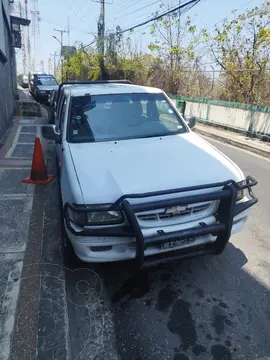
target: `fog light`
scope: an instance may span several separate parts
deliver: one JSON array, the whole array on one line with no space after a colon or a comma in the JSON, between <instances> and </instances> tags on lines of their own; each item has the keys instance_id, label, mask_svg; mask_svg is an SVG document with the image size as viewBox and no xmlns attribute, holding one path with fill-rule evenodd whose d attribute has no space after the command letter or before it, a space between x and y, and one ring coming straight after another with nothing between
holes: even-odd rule
<instances>
[{"instance_id":1,"label":"fog light","mask_svg":"<svg viewBox=\"0 0 270 360\"><path fill-rule=\"evenodd\" d=\"M90 249L91 251L96 252L108 251L112 249L112 246L91 246Z\"/></svg>"}]
</instances>

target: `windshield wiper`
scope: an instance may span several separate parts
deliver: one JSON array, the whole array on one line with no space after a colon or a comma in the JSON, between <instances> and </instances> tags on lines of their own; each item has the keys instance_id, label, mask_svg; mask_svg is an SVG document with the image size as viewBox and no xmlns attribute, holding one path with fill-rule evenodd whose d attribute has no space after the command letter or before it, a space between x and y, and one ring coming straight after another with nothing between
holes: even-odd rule
<instances>
[{"instance_id":1,"label":"windshield wiper","mask_svg":"<svg viewBox=\"0 0 270 360\"><path fill-rule=\"evenodd\" d=\"M138 137L139 138L147 138L162 137L176 135L180 133L181 132L176 132L178 133L171 133L163 134L165 133L157 134L146 135Z\"/></svg>"}]
</instances>

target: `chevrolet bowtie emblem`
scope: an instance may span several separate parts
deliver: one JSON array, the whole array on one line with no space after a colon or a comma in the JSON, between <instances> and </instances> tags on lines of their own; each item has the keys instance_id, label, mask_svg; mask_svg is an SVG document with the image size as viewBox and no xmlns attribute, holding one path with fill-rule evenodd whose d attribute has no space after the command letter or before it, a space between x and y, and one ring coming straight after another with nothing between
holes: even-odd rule
<instances>
[{"instance_id":1,"label":"chevrolet bowtie emblem","mask_svg":"<svg viewBox=\"0 0 270 360\"><path fill-rule=\"evenodd\" d=\"M181 212L185 211L187 208L187 206L176 206L166 209L165 213L168 214L176 215L181 214Z\"/></svg>"}]
</instances>

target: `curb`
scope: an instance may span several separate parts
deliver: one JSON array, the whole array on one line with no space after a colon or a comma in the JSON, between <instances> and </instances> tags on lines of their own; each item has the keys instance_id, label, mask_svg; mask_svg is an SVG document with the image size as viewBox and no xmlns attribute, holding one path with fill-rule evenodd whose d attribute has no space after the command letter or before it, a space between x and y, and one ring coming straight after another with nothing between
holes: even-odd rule
<instances>
[{"instance_id":1,"label":"curb","mask_svg":"<svg viewBox=\"0 0 270 360\"><path fill-rule=\"evenodd\" d=\"M208 132L203 130L199 130L195 128L196 129L194 129L196 133L213 139L216 140L241 148L260 155L264 157L270 158L270 151L263 150L249 145L229 138L214 134Z\"/></svg>"}]
</instances>

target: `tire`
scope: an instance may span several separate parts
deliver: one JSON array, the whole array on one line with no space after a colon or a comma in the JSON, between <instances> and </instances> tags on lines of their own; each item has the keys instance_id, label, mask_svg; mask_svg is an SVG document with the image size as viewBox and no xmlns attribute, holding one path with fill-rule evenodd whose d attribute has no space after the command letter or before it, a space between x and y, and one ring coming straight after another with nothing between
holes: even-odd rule
<instances>
[{"instance_id":1,"label":"tire","mask_svg":"<svg viewBox=\"0 0 270 360\"><path fill-rule=\"evenodd\" d=\"M59 205L60 219L60 227L61 241L63 248L64 257L69 261L71 260L73 262L74 258L78 258L77 257L73 249L73 247L67 235L65 228L65 222L64 217L63 204L61 192L60 175L60 171L57 160L57 157L55 157L56 165L57 180L58 186Z\"/></svg>"}]
</instances>

